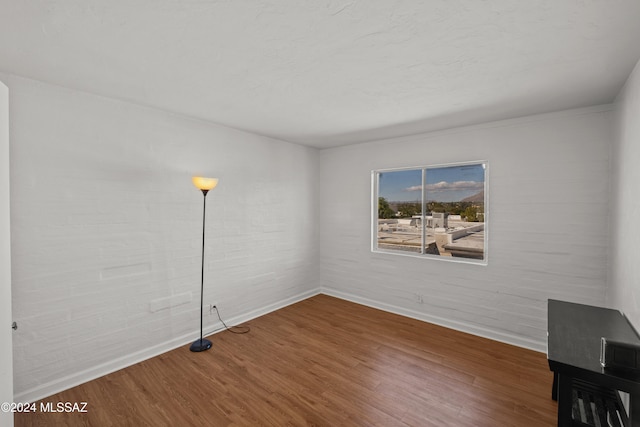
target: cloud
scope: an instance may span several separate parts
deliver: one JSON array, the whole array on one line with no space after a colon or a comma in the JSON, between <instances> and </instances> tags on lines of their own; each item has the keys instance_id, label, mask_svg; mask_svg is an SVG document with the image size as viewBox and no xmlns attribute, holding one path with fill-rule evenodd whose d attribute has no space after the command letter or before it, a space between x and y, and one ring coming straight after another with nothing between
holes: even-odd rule
<instances>
[{"instance_id":1,"label":"cloud","mask_svg":"<svg viewBox=\"0 0 640 427\"><path fill-rule=\"evenodd\" d=\"M460 181L452 182L443 181L436 183L432 184L428 184L426 187L427 192L438 192L453 191L474 190L478 191L484 189L484 182L470 181ZM406 187L404 191L410 192L417 191L422 191L422 185Z\"/></svg>"}]
</instances>

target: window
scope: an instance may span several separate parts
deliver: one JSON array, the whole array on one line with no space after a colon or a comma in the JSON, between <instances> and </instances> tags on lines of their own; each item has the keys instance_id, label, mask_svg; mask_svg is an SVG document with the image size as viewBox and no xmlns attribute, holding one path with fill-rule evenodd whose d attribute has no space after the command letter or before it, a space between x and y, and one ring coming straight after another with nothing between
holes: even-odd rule
<instances>
[{"instance_id":1,"label":"window","mask_svg":"<svg viewBox=\"0 0 640 427\"><path fill-rule=\"evenodd\" d=\"M373 210L372 251L377 252L400 254L481 264L487 265L487 161L396 169L376 170L372 172Z\"/></svg>"}]
</instances>

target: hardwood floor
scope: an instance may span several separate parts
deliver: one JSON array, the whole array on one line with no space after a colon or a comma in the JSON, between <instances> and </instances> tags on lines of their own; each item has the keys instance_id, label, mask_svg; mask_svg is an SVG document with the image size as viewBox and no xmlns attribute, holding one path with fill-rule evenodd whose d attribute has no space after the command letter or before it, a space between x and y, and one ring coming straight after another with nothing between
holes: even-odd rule
<instances>
[{"instance_id":1,"label":"hardwood floor","mask_svg":"<svg viewBox=\"0 0 640 427\"><path fill-rule=\"evenodd\" d=\"M555 426L557 406L551 398L552 377L545 355L370 308L324 295L319 295L248 322L252 332L242 335L223 332L212 336L213 348L207 352L193 353L186 346L49 397L41 402L87 402L86 413L50 413L16 414L15 426L232 426L454 426L458 427L535 426Z\"/></svg>"}]
</instances>

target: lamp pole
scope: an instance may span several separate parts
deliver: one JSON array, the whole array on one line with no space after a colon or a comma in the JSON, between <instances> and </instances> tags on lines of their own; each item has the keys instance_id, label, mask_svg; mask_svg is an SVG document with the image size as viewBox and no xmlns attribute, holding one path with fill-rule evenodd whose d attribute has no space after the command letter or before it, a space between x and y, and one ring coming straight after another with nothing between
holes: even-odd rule
<instances>
[{"instance_id":1,"label":"lamp pole","mask_svg":"<svg viewBox=\"0 0 640 427\"><path fill-rule=\"evenodd\" d=\"M193 352L198 352L205 351L211 348L212 344L209 340L203 338L203 309L204 301L203 297L204 283L204 264L205 242L206 209L206 199L207 193L217 185L218 180L214 178L193 177L193 184L203 192L203 213L202 236L201 276L201 290L200 294L201 296L200 319L200 339L195 341L191 344L190 349Z\"/></svg>"}]
</instances>

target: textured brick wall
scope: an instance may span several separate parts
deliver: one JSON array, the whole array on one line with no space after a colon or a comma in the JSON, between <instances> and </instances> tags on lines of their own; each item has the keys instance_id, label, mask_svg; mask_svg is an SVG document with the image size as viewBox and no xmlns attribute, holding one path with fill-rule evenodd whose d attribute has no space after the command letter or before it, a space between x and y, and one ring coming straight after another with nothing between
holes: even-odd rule
<instances>
[{"instance_id":1,"label":"textured brick wall","mask_svg":"<svg viewBox=\"0 0 640 427\"><path fill-rule=\"evenodd\" d=\"M351 146L321 151L321 193L320 204L321 282L326 292L414 317L539 350L546 349L546 299L551 298L603 305L605 295L608 246L610 107L595 108L537 116L406 138ZM371 169L448 163L486 159L489 163L488 267L374 253L370 252Z\"/></svg>"},{"instance_id":2,"label":"textured brick wall","mask_svg":"<svg viewBox=\"0 0 640 427\"><path fill-rule=\"evenodd\" d=\"M205 304L216 303L225 319L238 320L276 308L316 290L316 213L318 162L316 150L181 117L172 114L20 78L5 76L11 92L11 194L14 319L21 325L14 337L15 383L16 399L40 397L198 338L199 325L202 195L191 183L192 173L218 176L220 185L207 196L207 235L205 277ZM220 326L206 309L205 330L212 330Z\"/></svg>"},{"instance_id":3,"label":"textured brick wall","mask_svg":"<svg viewBox=\"0 0 640 427\"><path fill-rule=\"evenodd\" d=\"M612 163L614 200L612 212L612 257L609 288L607 294L607 300L609 304L624 311L637 330L640 331L640 270L638 262L640 258L640 228L638 224L640 208L640 63L639 61L616 101L616 120L615 124L616 142Z\"/></svg>"}]
</instances>

